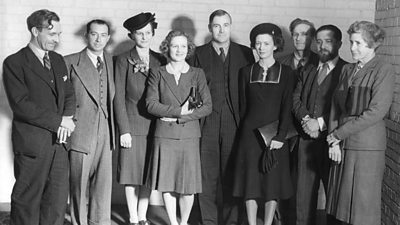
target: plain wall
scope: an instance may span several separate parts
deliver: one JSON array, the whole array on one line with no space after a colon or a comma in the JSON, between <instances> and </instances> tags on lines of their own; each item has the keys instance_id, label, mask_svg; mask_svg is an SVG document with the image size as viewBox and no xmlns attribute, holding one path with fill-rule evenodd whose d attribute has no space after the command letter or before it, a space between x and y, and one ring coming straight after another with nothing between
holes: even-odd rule
<instances>
[{"instance_id":1,"label":"plain wall","mask_svg":"<svg viewBox=\"0 0 400 225\"><path fill-rule=\"evenodd\" d=\"M181 29L194 36L195 44L200 45L210 40L207 27L209 14L216 9L224 9L230 13L233 19L232 37L236 42L249 46L249 32L257 23L268 22L275 23L283 29L286 42L284 52L292 51L293 46L289 39L288 24L297 17L310 20L318 27L324 24L335 24L343 31L343 44L340 54L345 59L351 61L348 39L346 32L349 25L356 20L374 20L375 6L375 0L338 0L333 2L325 0L148 0L144 1L132 0L43 0L0 0L0 62L2 63L5 57L17 51L28 43L30 35L26 27L26 19L33 11L44 8L54 11L60 16L63 31L60 44L56 51L64 55L79 51L84 48L86 42L82 39L85 24L92 19L101 18L110 21L112 28L112 40L107 49L114 55L128 50L133 44L127 37L127 31L121 26L124 20L138 13L147 11L155 13L158 26L151 48L158 51L158 46L166 35L171 29ZM9 202L12 186L14 181L13 174L13 158L10 137L11 122L12 116L4 91L4 87L0 84L0 202Z\"/></svg>"}]
</instances>

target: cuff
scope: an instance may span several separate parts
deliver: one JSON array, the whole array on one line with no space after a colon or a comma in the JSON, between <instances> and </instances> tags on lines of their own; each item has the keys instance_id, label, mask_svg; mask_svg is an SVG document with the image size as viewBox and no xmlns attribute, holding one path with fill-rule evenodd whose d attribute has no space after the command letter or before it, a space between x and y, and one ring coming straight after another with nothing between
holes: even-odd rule
<instances>
[{"instance_id":1,"label":"cuff","mask_svg":"<svg viewBox=\"0 0 400 225\"><path fill-rule=\"evenodd\" d=\"M325 131L327 128L326 123L324 121L323 117L319 117L317 118L320 129L320 131Z\"/></svg>"}]
</instances>

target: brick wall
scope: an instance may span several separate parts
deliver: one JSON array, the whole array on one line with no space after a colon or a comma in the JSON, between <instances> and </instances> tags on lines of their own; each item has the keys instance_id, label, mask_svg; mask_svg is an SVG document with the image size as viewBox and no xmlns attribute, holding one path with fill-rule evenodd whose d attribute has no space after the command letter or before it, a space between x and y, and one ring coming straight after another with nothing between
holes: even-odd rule
<instances>
[{"instance_id":1,"label":"brick wall","mask_svg":"<svg viewBox=\"0 0 400 225\"><path fill-rule=\"evenodd\" d=\"M296 17L305 18L314 22L317 27L321 25L330 23L338 26L344 34L343 43L341 54L345 60L352 60L349 51L348 37L345 32L350 24L356 20L373 20L375 11L375 0L323 0L141 0L13 0L0 0L0 29L2 33L0 37L0 61L1 65L6 56L15 52L27 44L30 37L26 27L26 17L36 9L47 8L58 13L61 19L63 31L60 44L57 51L63 55L72 53L81 50L85 44L82 38L83 26L90 20L96 18L103 18L110 21L113 29L112 42L107 49L115 55L127 50L131 46L131 42L128 38L126 30L121 25L126 18L143 11L150 11L155 13L159 25L151 48L157 50L161 41L172 28L180 28L193 35L196 44L202 44L209 39L209 34L207 29L208 17L213 10L221 8L226 10L233 16L233 39L244 45L249 45L249 31L257 24L263 22L271 22L275 23L283 28L286 41L285 51L292 51L292 45L289 39L288 24ZM0 85L0 175L1 179L0 192L0 202L9 201L12 184L12 157L9 137L11 113L7 103L2 85Z\"/></svg>"},{"instance_id":2,"label":"brick wall","mask_svg":"<svg viewBox=\"0 0 400 225\"><path fill-rule=\"evenodd\" d=\"M382 203L382 224L389 225L395 224L400 225L400 94L399 90L400 84L400 0L377 0L376 5L375 22L386 30L387 36L383 47L378 50L379 54L383 56L396 67L396 86L395 93L389 116L386 121L387 122L388 146L386 154L386 166L383 184Z\"/></svg>"}]
</instances>

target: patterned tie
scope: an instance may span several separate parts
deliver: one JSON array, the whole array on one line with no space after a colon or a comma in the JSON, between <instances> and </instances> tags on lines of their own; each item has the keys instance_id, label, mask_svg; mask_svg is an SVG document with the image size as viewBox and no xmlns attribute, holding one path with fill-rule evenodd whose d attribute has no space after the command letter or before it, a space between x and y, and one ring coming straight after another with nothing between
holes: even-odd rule
<instances>
[{"instance_id":1,"label":"patterned tie","mask_svg":"<svg viewBox=\"0 0 400 225\"><path fill-rule=\"evenodd\" d=\"M328 74L328 64L326 63L324 63L321 67L318 74L318 84L320 85L324 80Z\"/></svg>"},{"instance_id":2,"label":"patterned tie","mask_svg":"<svg viewBox=\"0 0 400 225\"><path fill-rule=\"evenodd\" d=\"M49 57L48 52L45 52L45 54L43 58L44 67L49 70L51 69L51 65Z\"/></svg>"},{"instance_id":3,"label":"patterned tie","mask_svg":"<svg viewBox=\"0 0 400 225\"><path fill-rule=\"evenodd\" d=\"M100 56L98 56L97 59L97 63L96 65L98 73L101 74L103 69L104 64L103 61L102 61Z\"/></svg>"},{"instance_id":4,"label":"patterned tie","mask_svg":"<svg viewBox=\"0 0 400 225\"><path fill-rule=\"evenodd\" d=\"M218 49L220 49L220 57L223 63L224 61L225 63L226 56L223 48L222 47Z\"/></svg>"}]
</instances>

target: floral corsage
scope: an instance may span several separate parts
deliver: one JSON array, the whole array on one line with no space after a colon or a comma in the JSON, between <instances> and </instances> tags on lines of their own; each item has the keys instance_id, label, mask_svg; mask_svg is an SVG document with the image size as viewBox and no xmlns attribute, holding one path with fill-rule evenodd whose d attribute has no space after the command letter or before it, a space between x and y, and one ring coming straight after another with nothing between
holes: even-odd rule
<instances>
[{"instance_id":1,"label":"floral corsage","mask_svg":"<svg viewBox=\"0 0 400 225\"><path fill-rule=\"evenodd\" d=\"M135 73L137 73L139 71L144 73L148 72L149 68L148 64L142 60L140 59L136 59L130 58L129 57L128 62L133 65L134 74Z\"/></svg>"}]
</instances>

